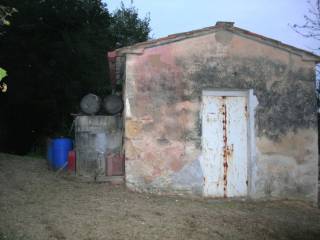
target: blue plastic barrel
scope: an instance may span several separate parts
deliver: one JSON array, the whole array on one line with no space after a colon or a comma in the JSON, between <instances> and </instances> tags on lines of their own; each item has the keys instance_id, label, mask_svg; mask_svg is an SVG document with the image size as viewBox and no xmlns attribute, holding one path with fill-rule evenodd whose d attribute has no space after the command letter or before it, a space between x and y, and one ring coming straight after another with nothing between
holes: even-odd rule
<instances>
[{"instance_id":1,"label":"blue plastic barrel","mask_svg":"<svg viewBox=\"0 0 320 240\"><path fill-rule=\"evenodd\" d=\"M55 171L64 167L65 169L67 166L68 156L68 152L71 150L73 146L72 141L70 138L54 138L52 141L52 166Z\"/></svg>"}]
</instances>

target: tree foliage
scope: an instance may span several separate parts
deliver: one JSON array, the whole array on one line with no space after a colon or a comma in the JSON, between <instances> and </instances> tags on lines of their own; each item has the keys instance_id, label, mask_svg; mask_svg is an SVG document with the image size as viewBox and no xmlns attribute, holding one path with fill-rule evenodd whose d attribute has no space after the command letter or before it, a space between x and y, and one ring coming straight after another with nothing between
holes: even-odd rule
<instances>
[{"instance_id":1,"label":"tree foliage","mask_svg":"<svg viewBox=\"0 0 320 240\"><path fill-rule=\"evenodd\" d=\"M121 47L131 45L137 42L145 41L148 37L151 30L149 24L150 20L150 16L148 14L144 19L140 19L138 15L138 10L134 7L125 8L124 4L121 2L121 7L114 13L112 18L110 28L112 36L113 41L115 42L117 47Z\"/></svg>"},{"instance_id":2,"label":"tree foliage","mask_svg":"<svg viewBox=\"0 0 320 240\"><path fill-rule=\"evenodd\" d=\"M0 36L2 35L3 27L5 26L9 26L10 24L10 20L9 22L8 17L11 17L13 13L17 12L17 10L15 8L3 6L4 5L0 5ZM3 82L1 82L3 78L7 76L7 74L6 70L0 67L0 92L6 92L7 90L7 84Z\"/></svg>"},{"instance_id":3,"label":"tree foliage","mask_svg":"<svg viewBox=\"0 0 320 240\"><path fill-rule=\"evenodd\" d=\"M7 70L10 74L7 78L10 83L10 88L5 96L0 96L0 107L5 114L0 114L0 147L12 152L17 149L17 139L21 142L25 141L32 143L42 136L62 135L68 132L72 119L69 114L78 112L79 101L86 94L90 92L103 96L110 92L110 87L108 73L107 52L119 46L123 46L148 39L149 29L149 18L139 19L136 9L122 6L114 15L108 12L107 5L100 0L30 0L26 1L16 0L3 0L2 4L10 8L14 8L19 11L11 17L11 26L6 30L6 34L0 37L0 65ZM22 153L28 151L30 147L22 144L24 148L17 152ZM1 128L6 128L6 131L1 131ZM3 145L1 139L5 139Z\"/></svg>"},{"instance_id":4,"label":"tree foliage","mask_svg":"<svg viewBox=\"0 0 320 240\"><path fill-rule=\"evenodd\" d=\"M3 5L0 5L0 26L9 26L10 24L10 20L9 22L8 17L11 17L13 14L14 13L18 12L17 11L16 9L12 7L8 7Z\"/></svg>"},{"instance_id":5,"label":"tree foliage","mask_svg":"<svg viewBox=\"0 0 320 240\"><path fill-rule=\"evenodd\" d=\"M0 69L0 82L5 76L6 78L7 74L6 70L5 70L1 68Z\"/></svg>"},{"instance_id":6,"label":"tree foliage","mask_svg":"<svg viewBox=\"0 0 320 240\"><path fill-rule=\"evenodd\" d=\"M0 92L5 92L7 91L7 87L6 83L1 82L3 78L7 76L7 74L6 70L0 67Z\"/></svg>"}]
</instances>

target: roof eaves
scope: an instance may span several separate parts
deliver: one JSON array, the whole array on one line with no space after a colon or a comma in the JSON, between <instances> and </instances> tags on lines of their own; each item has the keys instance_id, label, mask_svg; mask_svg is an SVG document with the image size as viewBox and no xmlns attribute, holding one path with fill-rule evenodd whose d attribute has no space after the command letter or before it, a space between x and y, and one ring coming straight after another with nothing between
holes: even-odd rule
<instances>
[{"instance_id":1,"label":"roof eaves","mask_svg":"<svg viewBox=\"0 0 320 240\"><path fill-rule=\"evenodd\" d=\"M168 35L167 37L164 37L156 39L138 43L127 47L120 48L115 50L119 55L123 55L128 53L133 54L142 54L145 48L149 48L158 46L170 43L175 42L186 39L187 38L195 37L200 35L204 35L210 32L210 33L217 29L218 28L212 27L208 27L206 28L180 33Z\"/></svg>"},{"instance_id":2,"label":"roof eaves","mask_svg":"<svg viewBox=\"0 0 320 240\"><path fill-rule=\"evenodd\" d=\"M311 52L284 43L280 41L257 34L240 28L235 27L232 29L228 29L230 30L234 33L238 33L240 35L244 37L248 37L253 40L259 41L262 43L267 44L280 49L296 54L302 57L304 61L313 61L319 64L320 60L320 56L317 55Z\"/></svg>"},{"instance_id":3,"label":"roof eaves","mask_svg":"<svg viewBox=\"0 0 320 240\"><path fill-rule=\"evenodd\" d=\"M246 37L277 48L299 55L303 58L304 61L313 61L319 64L320 60L320 56L313 53L284 43L249 31L238 27L234 27L232 22L217 22L215 26L208 27L196 30L174 34L169 35L166 37L160 38L138 43L127 47L119 48L114 51L120 56L127 54L143 54L144 49L166 44L182 40L189 38L196 37L200 35L204 35L210 33L221 30L226 30L244 37Z\"/></svg>"}]
</instances>

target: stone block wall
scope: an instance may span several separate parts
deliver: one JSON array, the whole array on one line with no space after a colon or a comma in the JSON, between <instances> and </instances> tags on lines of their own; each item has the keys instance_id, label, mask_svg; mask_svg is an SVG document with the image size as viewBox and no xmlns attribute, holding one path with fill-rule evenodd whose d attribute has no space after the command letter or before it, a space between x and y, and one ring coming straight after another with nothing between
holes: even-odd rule
<instances>
[{"instance_id":1,"label":"stone block wall","mask_svg":"<svg viewBox=\"0 0 320 240\"><path fill-rule=\"evenodd\" d=\"M201 91L208 89L229 89L245 90L252 89L258 102L255 114L255 157L251 174L251 181L248 195L253 198L268 197L291 197L317 201L318 159L314 62L307 61L293 51L279 48L227 31L222 30L175 42L147 48L140 54L127 54L123 76L125 80L124 98L125 102L125 127L126 183L130 189L163 193L184 193L202 195L203 179L201 160Z\"/></svg>"}]
</instances>

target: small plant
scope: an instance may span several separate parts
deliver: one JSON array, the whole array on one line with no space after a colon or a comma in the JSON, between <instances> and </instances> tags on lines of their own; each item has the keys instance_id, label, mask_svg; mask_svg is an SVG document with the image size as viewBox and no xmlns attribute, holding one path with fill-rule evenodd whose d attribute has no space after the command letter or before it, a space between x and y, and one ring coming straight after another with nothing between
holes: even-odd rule
<instances>
[{"instance_id":1,"label":"small plant","mask_svg":"<svg viewBox=\"0 0 320 240\"><path fill-rule=\"evenodd\" d=\"M15 8L3 6L4 5L0 5L0 27L5 26L10 26L10 22L7 18L12 16L13 14L17 12L17 11ZM8 88L6 83L1 82L3 78L7 76L7 71L0 67L0 92L6 92ZM2 29L0 29L0 35L2 35Z\"/></svg>"},{"instance_id":2,"label":"small plant","mask_svg":"<svg viewBox=\"0 0 320 240\"><path fill-rule=\"evenodd\" d=\"M7 90L7 85L5 83L1 82L3 78L7 76L7 73L5 69L4 71L4 69L0 67L0 91L2 92L6 92Z\"/></svg>"}]
</instances>

